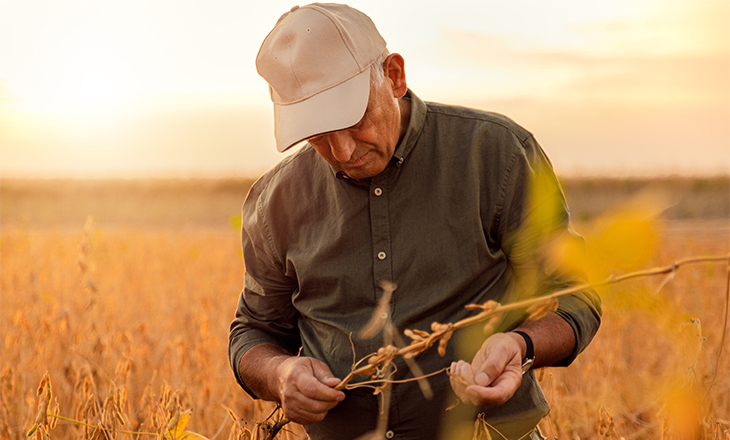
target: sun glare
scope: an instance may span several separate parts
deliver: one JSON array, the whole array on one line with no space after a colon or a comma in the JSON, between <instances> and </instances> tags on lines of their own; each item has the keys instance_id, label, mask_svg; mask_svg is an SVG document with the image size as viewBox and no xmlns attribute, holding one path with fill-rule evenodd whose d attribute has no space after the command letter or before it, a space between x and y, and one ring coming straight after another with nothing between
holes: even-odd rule
<instances>
[{"instance_id":1,"label":"sun glare","mask_svg":"<svg viewBox=\"0 0 730 440\"><path fill-rule=\"evenodd\" d=\"M730 2L726 0L586 0L561 0L554 2L481 0L426 1L352 0L349 4L371 15L391 48L405 56L410 87L423 99L478 107L503 112L543 136L559 169L589 165L566 165L568 160L591 162L603 167L601 140L619 139L632 149L653 152L676 148L673 165L679 173L694 160L705 160L694 168L701 174L703 166L717 169L716 151L727 148L730 133L727 128L730 57ZM123 152L140 145L157 158L160 169L171 166L169 148L190 150L189 161L175 166L196 168L206 161L229 167L233 159L265 169L280 160L273 147L271 104L266 83L257 75L254 60L261 41L290 3L280 0L251 3L231 0L171 2L65 0L61 2L15 2L0 20L0 170L33 168L42 162L62 170L53 153L79 164L79 149L113 148ZM713 134L694 151L688 151L680 139L692 139L696 132ZM103 162L135 169L140 167L139 155L129 154L125 159ZM612 153L613 157L652 168L654 163ZM686 115L703 115L699 122L688 124ZM646 133L647 140L639 142L635 133ZM214 153L206 147L212 143L221 147ZM584 139L576 139L576 130L584 133Z\"/></svg>"},{"instance_id":2,"label":"sun glare","mask_svg":"<svg viewBox=\"0 0 730 440\"><path fill-rule=\"evenodd\" d=\"M123 61L114 53L100 47L89 46L78 50L67 56L48 56L41 69L35 72L35 76L24 83L15 84L9 83L9 89L17 91L25 111L73 115L93 115L107 112L119 106L133 92L133 82Z\"/></svg>"}]
</instances>

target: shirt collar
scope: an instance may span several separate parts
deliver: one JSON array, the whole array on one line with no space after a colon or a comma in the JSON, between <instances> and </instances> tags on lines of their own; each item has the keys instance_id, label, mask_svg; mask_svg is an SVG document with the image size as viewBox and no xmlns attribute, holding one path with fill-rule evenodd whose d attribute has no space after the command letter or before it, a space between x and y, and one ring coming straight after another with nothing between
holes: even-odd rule
<instances>
[{"instance_id":1,"label":"shirt collar","mask_svg":"<svg viewBox=\"0 0 730 440\"><path fill-rule=\"evenodd\" d=\"M427 110L426 104L409 88L402 99L410 99L411 103L411 111L409 125L405 135L395 150L392 161L393 160L398 167L405 161L409 154L415 146L424 126Z\"/></svg>"}]
</instances>

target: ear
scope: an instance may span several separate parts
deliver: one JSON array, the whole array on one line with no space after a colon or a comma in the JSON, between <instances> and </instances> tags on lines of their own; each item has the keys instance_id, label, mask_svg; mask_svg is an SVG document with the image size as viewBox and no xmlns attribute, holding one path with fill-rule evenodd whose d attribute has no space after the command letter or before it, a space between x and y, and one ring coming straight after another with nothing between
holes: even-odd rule
<instances>
[{"instance_id":1,"label":"ear","mask_svg":"<svg viewBox=\"0 0 730 440\"><path fill-rule=\"evenodd\" d=\"M404 96L407 91L407 85L404 64L404 59L399 53L393 53L387 57L383 64L385 78L390 81L394 97L397 98Z\"/></svg>"}]
</instances>

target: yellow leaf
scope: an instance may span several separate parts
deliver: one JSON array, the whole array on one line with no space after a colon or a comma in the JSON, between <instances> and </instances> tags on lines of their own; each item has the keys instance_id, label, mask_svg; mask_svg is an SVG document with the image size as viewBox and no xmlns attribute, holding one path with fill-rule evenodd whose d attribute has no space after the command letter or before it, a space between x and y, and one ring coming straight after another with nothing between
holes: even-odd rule
<instances>
[{"instance_id":1,"label":"yellow leaf","mask_svg":"<svg viewBox=\"0 0 730 440\"><path fill-rule=\"evenodd\" d=\"M596 272L593 267L593 258L587 253L586 245L582 238L571 233L565 233L556 238L551 244L549 251L549 257L553 265L558 268L563 272L573 274L580 277L589 278L592 274Z\"/></svg>"},{"instance_id":2,"label":"yellow leaf","mask_svg":"<svg viewBox=\"0 0 730 440\"><path fill-rule=\"evenodd\" d=\"M240 230L242 226L242 215L240 214L236 214L238 215L233 215L229 217L229 222L232 228L236 230Z\"/></svg>"},{"instance_id":3,"label":"yellow leaf","mask_svg":"<svg viewBox=\"0 0 730 440\"><path fill-rule=\"evenodd\" d=\"M625 271L635 270L648 263L658 242L654 219L645 215L641 212L625 212L603 219L597 226L597 230L589 244L589 249L591 253L601 258L601 262L607 266Z\"/></svg>"},{"instance_id":4,"label":"yellow leaf","mask_svg":"<svg viewBox=\"0 0 730 440\"><path fill-rule=\"evenodd\" d=\"M164 436L166 438L169 440L180 440L184 438L184 431L190 419L192 412L191 410L187 410L177 414L171 419L170 424L167 431Z\"/></svg>"},{"instance_id":5,"label":"yellow leaf","mask_svg":"<svg viewBox=\"0 0 730 440\"><path fill-rule=\"evenodd\" d=\"M518 230L512 236L508 237L505 246L509 251L511 260L517 264L529 264L536 257L539 250L553 239L555 234L559 231L561 225L565 220L565 205L562 191L552 171L547 167L538 166L529 183L523 221Z\"/></svg>"},{"instance_id":6,"label":"yellow leaf","mask_svg":"<svg viewBox=\"0 0 730 440\"><path fill-rule=\"evenodd\" d=\"M624 273L639 269L647 265L654 254L659 240L655 218L641 210L625 210L599 218L587 232L583 232L585 244L579 238L565 233L553 242L550 249L550 257L554 263L565 271L593 282L605 280L608 275Z\"/></svg>"},{"instance_id":7,"label":"yellow leaf","mask_svg":"<svg viewBox=\"0 0 730 440\"><path fill-rule=\"evenodd\" d=\"M697 433L701 430L703 397L700 391L684 386L675 386L668 391L664 405L664 411L673 431L677 433L677 438L698 438Z\"/></svg>"},{"instance_id":8,"label":"yellow leaf","mask_svg":"<svg viewBox=\"0 0 730 440\"><path fill-rule=\"evenodd\" d=\"M183 436L180 438L183 440L208 440L207 438L199 434L189 431L184 431Z\"/></svg>"},{"instance_id":9,"label":"yellow leaf","mask_svg":"<svg viewBox=\"0 0 730 440\"><path fill-rule=\"evenodd\" d=\"M167 432L165 433L164 437L169 440L208 440L207 438L199 434L190 431L186 431L185 429L192 415L192 410L187 410L179 413L170 421L170 425Z\"/></svg>"}]
</instances>

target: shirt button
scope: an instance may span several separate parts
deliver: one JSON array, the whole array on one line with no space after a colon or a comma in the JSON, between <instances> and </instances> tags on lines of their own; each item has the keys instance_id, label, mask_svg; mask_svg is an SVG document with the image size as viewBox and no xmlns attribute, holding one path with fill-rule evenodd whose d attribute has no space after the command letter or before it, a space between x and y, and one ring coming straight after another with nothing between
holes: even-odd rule
<instances>
[{"instance_id":1,"label":"shirt button","mask_svg":"<svg viewBox=\"0 0 730 440\"><path fill-rule=\"evenodd\" d=\"M394 432L391 430L390 430L386 432L385 437L388 439L392 439L394 436Z\"/></svg>"},{"instance_id":2,"label":"shirt button","mask_svg":"<svg viewBox=\"0 0 730 440\"><path fill-rule=\"evenodd\" d=\"M377 196L381 196L383 192L384 191L380 188L375 188L374 190L374 194Z\"/></svg>"},{"instance_id":3,"label":"shirt button","mask_svg":"<svg viewBox=\"0 0 730 440\"><path fill-rule=\"evenodd\" d=\"M379 252L377 256L379 258L377 259L384 260L386 257L386 253L381 251L382 252Z\"/></svg>"}]
</instances>

